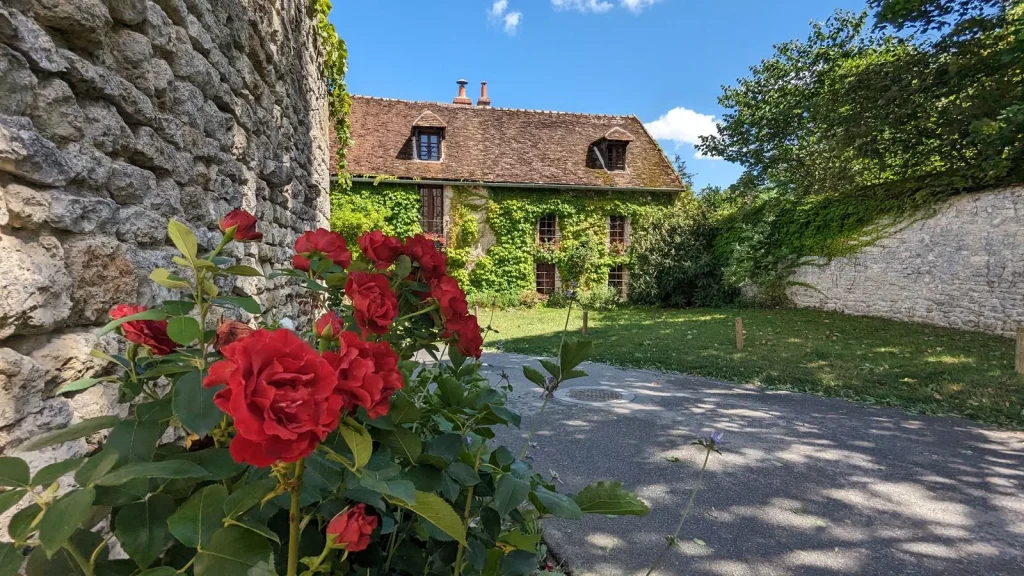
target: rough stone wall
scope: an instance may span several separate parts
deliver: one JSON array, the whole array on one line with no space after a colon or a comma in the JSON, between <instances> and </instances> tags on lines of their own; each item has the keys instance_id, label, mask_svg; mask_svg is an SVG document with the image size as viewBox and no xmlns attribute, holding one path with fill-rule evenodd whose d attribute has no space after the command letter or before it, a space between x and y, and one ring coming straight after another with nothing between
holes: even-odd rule
<instances>
[{"instance_id":1,"label":"rough stone wall","mask_svg":"<svg viewBox=\"0 0 1024 576\"><path fill-rule=\"evenodd\" d=\"M798 269L791 280L812 284L818 291L800 287L790 287L788 294L798 306L824 309L1011 336L1024 321L1024 187L1015 187L957 197L942 205L934 216L910 224L853 257L837 259L822 266L806 266Z\"/></svg>"},{"instance_id":2,"label":"rough stone wall","mask_svg":"<svg viewBox=\"0 0 1024 576\"><path fill-rule=\"evenodd\" d=\"M165 237L169 218L188 223L205 249L216 245L218 219L232 208L243 207L258 216L265 243L234 246L242 263L269 269L287 261L297 234L329 223L327 94L322 75L322 53L307 0L1 0L0 5L0 453L8 453L27 438L84 418L112 412L113 391L98 386L70 399L53 397L59 384L93 374L100 363L88 353L95 347L114 349L114 338L96 339L94 327L107 321L106 312L119 301L152 304L168 295L146 278L152 267L169 265L173 249ZM246 278L234 290L257 296L276 318L300 314L284 279ZM84 441L60 448L62 457L86 451ZM53 454L34 455L33 469L58 456Z\"/></svg>"}]
</instances>

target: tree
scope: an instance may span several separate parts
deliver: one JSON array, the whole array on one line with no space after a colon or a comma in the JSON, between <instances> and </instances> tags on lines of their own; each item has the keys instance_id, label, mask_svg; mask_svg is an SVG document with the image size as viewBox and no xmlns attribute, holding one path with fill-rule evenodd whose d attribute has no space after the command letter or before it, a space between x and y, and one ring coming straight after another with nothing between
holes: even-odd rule
<instances>
[{"instance_id":1,"label":"tree","mask_svg":"<svg viewBox=\"0 0 1024 576\"><path fill-rule=\"evenodd\" d=\"M693 179L694 173L689 172L686 163L679 154L675 154L673 164L676 172L679 176L684 186L691 188L693 187Z\"/></svg>"}]
</instances>

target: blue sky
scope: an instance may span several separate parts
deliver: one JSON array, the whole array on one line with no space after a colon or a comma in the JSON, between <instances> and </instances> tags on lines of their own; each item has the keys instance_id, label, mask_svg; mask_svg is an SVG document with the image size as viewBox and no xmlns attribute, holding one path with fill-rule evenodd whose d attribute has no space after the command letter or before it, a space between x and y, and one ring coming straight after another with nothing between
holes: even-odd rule
<instances>
[{"instance_id":1,"label":"blue sky","mask_svg":"<svg viewBox=\"0 0 1024 576\"><path fill-rule=\"evenodd\" d=\"M349 48L348 83L351 93L413 100L450 101L456 95L456 79L468 79L470 96L477 97L481 80L487 80L493 106L613 114L634 114L647 123L671 159L676 152L686 160L698 187L708 184L729 185L742 169L719 159L696 158L692 145L698 135L713 130L713 118L723 114L716 101L722 86L746 75L749 66L771 55L773 44L807 36L809 21L826 19L835 9L862 10L863 0L337 0L330 18Z\"/></svg>"}]
</instances>

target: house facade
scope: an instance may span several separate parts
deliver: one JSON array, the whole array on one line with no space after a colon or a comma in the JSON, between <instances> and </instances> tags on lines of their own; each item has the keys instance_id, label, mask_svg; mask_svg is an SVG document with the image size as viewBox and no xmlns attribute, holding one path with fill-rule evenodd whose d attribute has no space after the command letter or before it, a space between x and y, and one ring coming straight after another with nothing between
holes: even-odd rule
<instances>
[{"instance_id":1,"label":"house facade","mask_svg":"<svg viewBox=\"0 0 1024 576\"><path fill-rule=\"evenodd\" d=\"M414 228L445 242L451 270L474 291L515 293L532 289L545 295L559 290L564 282L574 281L589 289L607 285L624 297L628 286L630 237L635 227L657 210L670 206L684 187L664 153L636 117L527 110L492 107L485 82L475 105L466 95L466 81L459 81L459 91L452 103L418 102L354 95L350 115L352 143L346 154L352 182L350 189L335 191L336 213L378 211L365 227L380 226L395 234Z\"/></svg>"}]
</instances>

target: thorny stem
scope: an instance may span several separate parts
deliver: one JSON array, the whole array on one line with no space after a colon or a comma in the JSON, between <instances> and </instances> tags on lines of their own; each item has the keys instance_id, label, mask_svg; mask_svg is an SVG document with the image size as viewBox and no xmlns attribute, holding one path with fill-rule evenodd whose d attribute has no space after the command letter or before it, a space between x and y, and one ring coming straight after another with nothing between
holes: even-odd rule
<instances>
[{"instance_id":1,"label":"thorny stem","mask_svg":"<svg viewBox=\"0 0 1024 576\"><path fill-rule=\"evenodd\" d=\"M398 526L401 526L403 512L400 508L398 511L398 516L395 528L392 532L389 539L388 552L383 573L388 575L390 567L397 545L396 539L398 531Z\"/></svg>"},{"instance_id":2,"label":"thorny stem","mask_svg":"<svg viewBox=\"0 0 1024 576\"><path fill-rule=\"evenodd\" d=\"M685 520L692 508L696 494L700 487L703 476L705 472L712 448L707 446L704 461L696 483L692 491L687 504L683 512L673 535L669 538L665 549L663 549L646 574L646 576L650 576L658 567L666 554L673 546L678 541L678 537Z\"/></svg>"},{"instance_id":3,"label":"thorny stem","mask_svg":"<svg viewBox=\"0 0 1024 576\"><path fill-rule=\"evenodd\" d=\"M468 487L465 505L463 515L463 521L464 533L468 531L471 518L470 514L475 485ZM464 544L460 542L458 546L457 554L455 562L454 576L460 576L463 556L466 548ZM485 442L481 441L476 453L474 467L474 472L478 472L480 465L480 461Z\"/></svg>"},{"instance_id":4,"label":"thorny stem","mask_svg":"<svg viewBox=\"0 0 1024 576\"><path fill-rule=\"evenodd\" d=\"M304 466L304 460L300 459L296 464L295 472L291 489L291 494L289 516L289 532L287 576L297 576L299 553L300 523L300 501L302 481Z\"/></svg>"}]
</instances>

